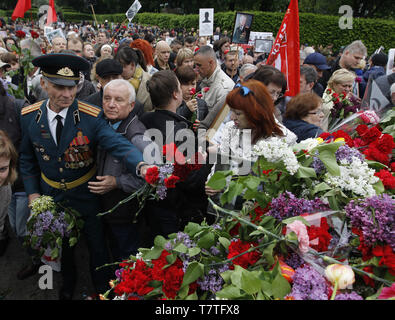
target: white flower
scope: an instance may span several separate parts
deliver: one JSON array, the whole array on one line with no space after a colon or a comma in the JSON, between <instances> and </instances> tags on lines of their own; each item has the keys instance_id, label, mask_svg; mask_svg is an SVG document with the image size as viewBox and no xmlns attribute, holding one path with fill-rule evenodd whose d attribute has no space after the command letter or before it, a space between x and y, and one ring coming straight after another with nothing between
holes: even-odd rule
<instances>
[{"instance_id":1,"label":"white flower","mask_svg":"<svg viewBox=\"0 0 395 320\"><path fill-rule=\"evenodd\" d=\"M273 137L268 139L258 141L258 142L253 148L254 153L259 156L263 156L267 161L272 162L278 162L282 161L288 171L291 175L295 174L299 168L299 164L295 155L291 147L289 147L285 140L277 137Z\"/></svg>"},{"instance_id":2,"label":"white flower","mask_svg":"<svg viewBox=\"0 0 395 320\"><path fill-rule=\"evenodd\" d=\"M347 265L335 264L330 264L325 270L325 275L328 280L333 284L337 283L339 288L340 289L344 289L351 285L355 282L355 275L351 267Z\"/></svg>"},{"instance_id":3,"label":"white flower","mask_svg":"<svg viewBox=\"0 0 395 320\"><path fill-rule=\"evenodd\" d=\"M308 152L320 144L320 141L314 138L308 138L293 146L293 150L296 152L300 152L302 150L307 150Z\"/></svg>"},{"instance_id":4,"label":"white flower","mask_svg":"<svg viewBox=\"0 0 395 320\"><path fill-rule=\"evenodd\" d=\"M373 186L379 179L378 177L374 176L375 170L369 168L367 163L362 161L356 157L352 157L352 162L347 164L347 161L341 161L340 170L340 176L334 176L328 173L325 176L325 182L334 187L339 187L346 191L350 191L357 195L368 197L375 196L376 192Z\"/></svg>"}]
</instances>

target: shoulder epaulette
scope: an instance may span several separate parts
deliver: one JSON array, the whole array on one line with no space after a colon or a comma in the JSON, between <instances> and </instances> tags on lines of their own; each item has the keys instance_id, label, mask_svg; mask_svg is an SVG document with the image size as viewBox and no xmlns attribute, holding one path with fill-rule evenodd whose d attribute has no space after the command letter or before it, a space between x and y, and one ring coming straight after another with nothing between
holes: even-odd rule
<instances>
[{"instance_id":1,"label":"shoulder epaulette","mask_svg":"<svg viewBox=\"0 0 395 320\"><path fill-rule=\"evenodd\" d=\"M78 101L78 108L81 112L85 113L94 117L97 117L100 113L102 110L99 108L83 102L82 101Z\"/></svg>"},{"instance_id":2,"label":"shoulder epaulette","mask_svg":"<svg viewBox=\"0 0 395 320\"><path fill-rule=\"evenodd\" d=\"M43 102L44 101L40 101L26 107L22 108L21 113L21 115L25 115L34 111L38 110L41 106Z\"/></svg>"}]
</instances>

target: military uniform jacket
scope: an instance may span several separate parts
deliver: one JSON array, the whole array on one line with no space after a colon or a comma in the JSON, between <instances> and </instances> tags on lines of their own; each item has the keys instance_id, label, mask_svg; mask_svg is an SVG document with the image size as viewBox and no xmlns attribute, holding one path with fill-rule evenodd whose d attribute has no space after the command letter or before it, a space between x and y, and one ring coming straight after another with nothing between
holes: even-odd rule
<instances>
[{"instance_id":1,"label":"military uniform jacket","mask_svg":"<svg viewBox=\"0 0 395 320\"><path fill-rule=\"evenodd\" d=\"M27 194L38 193L42 194L57 195L62 190L51 188L41 177L42 172L48 179L58 182L72 182L87 174L95 165L98 144L108 152L125 164L128 170L135 173L136 165L143 160L142 153L124 137L115 132L103 118L101 109L75 99L67 113L59 145L56 145L49 128L47 114L47 99L22 109L21 116L22 139L20 160L21 172ZM81 193L87 195L91 194L85 182L81 187L68 190L68 192Z\"/></svg>"}]
</instances>

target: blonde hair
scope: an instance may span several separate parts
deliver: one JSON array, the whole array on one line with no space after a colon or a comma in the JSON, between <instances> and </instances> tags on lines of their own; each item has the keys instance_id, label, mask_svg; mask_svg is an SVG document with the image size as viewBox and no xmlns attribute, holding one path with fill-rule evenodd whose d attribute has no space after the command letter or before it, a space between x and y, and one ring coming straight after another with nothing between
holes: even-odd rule
<instances>
[{"instance_id":1,"label":"blonde hair","mask_svg":"<svg viewBox=\"0 0 395 320\"><path fill-rule=\"evenodd\" d=\"M11 184L13 184L17 178L17 164L18 154L13 144L8 136L4 131L0 130L0 158L10 159L9 171L8 176L4 183L4 185Z\"/></svg>"},{"instance_id":2,"label":"blonde hair","mask_svg":"<svg viewBox=\"0 0 395 320\"><path fill-rule=\"evenodd\" d=\"M343 68L342 69L336 70L332 75L328 81L328 84L327 84L329 88L334 89L333 86L335 84L342 84L349 81L354 81L356 77L356 75L355 73Z\"/></svg>"},{"instance_id":3,"label":"blonde hair","mask_svg":"<svg viewBox=\"0 0 395 320\"><path fill-rule=\"evenodd\" d=\"M194 53L188 48L183 48L179 50L175 60L177 68L178 67L180 67L184 61L184 60L189 59L193 59L194 57Z\"/></svg>"}]
</instances>

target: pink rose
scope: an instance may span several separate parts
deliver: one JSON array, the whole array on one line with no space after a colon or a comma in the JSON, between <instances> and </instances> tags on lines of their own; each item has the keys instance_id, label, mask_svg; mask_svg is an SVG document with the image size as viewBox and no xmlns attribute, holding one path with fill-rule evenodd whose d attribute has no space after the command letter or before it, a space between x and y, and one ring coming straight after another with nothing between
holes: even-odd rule
<instances>
[{"instance_id":1,"label":"pink rose","mask_svg":"<svg viewBox=\"0 0 395 320\"><path fill-rule=\"evenodd\" d=\"M309 238L306 226L299 220L295 220L295 221L287 225L287 229L286 234L290 234L288 233L293 232L297 235L299 244L299 250L303 253L307 253L309 249Z\"/></svg>"}]
</instances>

